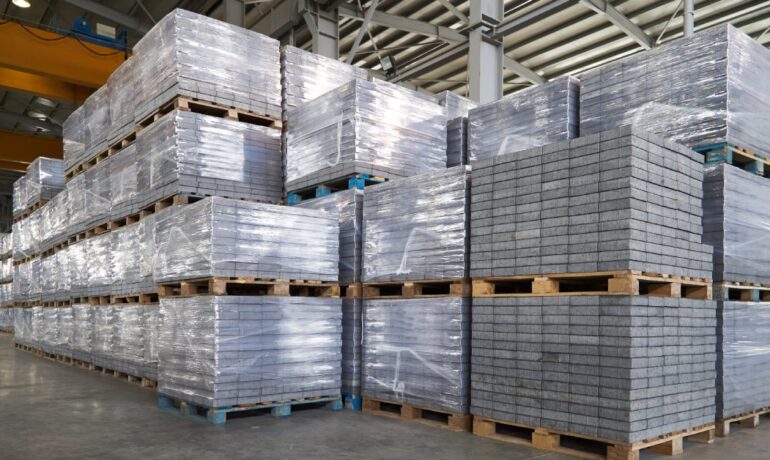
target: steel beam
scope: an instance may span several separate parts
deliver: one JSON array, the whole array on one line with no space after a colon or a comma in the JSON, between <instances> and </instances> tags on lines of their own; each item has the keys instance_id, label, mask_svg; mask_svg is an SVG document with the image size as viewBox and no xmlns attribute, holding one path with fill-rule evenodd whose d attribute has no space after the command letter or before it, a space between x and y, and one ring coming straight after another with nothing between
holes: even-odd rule
<instances>
[{"instance_id":1,"label":"steel beam","mask_svg":"<svg viewBox=\"0 0 770 460\"><path fill-rule=\"evenodd\" d=\"M224 21L235 26L243 27L245 20L245 4L240 0L223 0L224 8Z\"/></svg>"},{"instance_id":2,"label":"steel beam","mask_svg":"<svg viewBox=\"0 0 770 460\"><path fill-rule=\"evenodd\" d=\"M337 10L335 9L327 11L320 8L316 5L312 10L305 10L302 14L304 20L312 36L312 52L327 57L335 59L339 58L339 20Z\"/></svg>"},{"instance_id":3,"label":"steel beam","mask_svg":"<svg viewBox=\"0 0 770 460\"><path fill-rule=\"evenodd\" d=\"M8 68L86 87L95 88L102 86L110 75L124 60L123 52L89 43L87 48L106 55L98 55L85 49L83 45L73 38L64 36L41 29L28 26L24 26L37 36L55 41L40 40L23 29L19 23L9 21L0 25L0 41L2 48L0 55L0 67Z\"/></svg>"},{"instance_id":4,"label":"steel beam","mask_svg":"<svg viewBox=\"0 0 770 460\"><path fill-rule=\"evenodd\" d=\"M608 20L623 31L627 35L633 39L644 48L650 50L653 45L653 40L639 27L619 11L606 0L580 0L584 5L598 13L606 16Z\"/></svg>"},{"instance_id":5,"label":"steel beam","mask_svg":"<svg viewBox=\"0 0 770 460\"><path fill-rule=\"evenodd\" d=\"M147 23L142 21L131 15L120 12L105 5L92 0L63 0L67 3L112 21L125 27L136 31L142 34L147 33L152 26Z\"/></svg>"},{"instance_id":6,"label":"steel beam","mask_svg":"<svg viewBox=\"0 0 770 460\"><path fill-rule=\"evenodd\" d=\"M431 55L425 59L407 66L394 77L389 80L395 83L415 78L441 65L445 64L461 57L467 55L469 46L468 42L455 45Z\"/></svg>"},{"instance_id":7,"label":"steel beam","mask_svg":"<svg viewBox=\"0 0 770 460\"><path fill-rule=\"evenodd\" d=\"M0 130L0 149L3 153L0 156L0 160L29 163L39 156L44 156L54 158L62 158L63 152L63 145L61 140Z\"/></svg>"},{"instance_id":8,"label":"steel beam","mask_svg":"<svg viewBox=\"0 0 770 460\"><path fill-rule=\"evenodd\" d=\"M541 76L531 69L525 66L519 62L505 55L503 57L503 63L504 67L514 72L532 83L537 84L542 84L546 82L546 79Z\"/></svg>"},{"instance_id":9,"label":"steel beam","mask_svg":"<svg viewBox=\"0 0 770 460\"><path fill-rule=\"evenodd\" d=\"M519 29L533 24L545 18L555 14L565 9L578 4L579 0L553 0L541 6L525 13L506 20L495 29L495 37L500 39Z\"/></svg>"},{"instance_id":10,"label":"steel beam","mask_svg":"<svg viewBox=\"0 0 770 460\"><path fill-rule=\"evenodd\" d=\"M378 6L380 0L372 0L371 4L365 13L363 21L361 24L353 45L348 53L346 60L347 64L351 65L363 38L366 33Z\"/></svg>"},{"instance_id":11,"label":"steel beam","mask_svg":"<svg viewBox=\"0 0 770 460\"><path fill-rule=\"evenodd\" d=\"M694 0L684 0L684 15L683 20L684 36L687 37L693 35L694 31L694 13L695 15Z\"/></svg>"},{"instance_id":12,"label":"steel beam","mask_svg":"<svg viewBox=\"0 0 770 460\"><path fill-rule=\"evenodd\" d=\"M6 68L0 68L0 88L7 90L17 91L39 96L56 101L63 102L76 106L82 104L85 100L93 91L92 89L46 77L41 76Z\"/></svg>"},{"instance_id":13,"label":"steel beam","mask_svg":"<svg viewBox=\"0 0 770 460\"><path fill-rule=\"evenodd\" d=\"M502 42L492 40L488 36L489 31L487 23L489 19L500 22L503 18L504 12L504 0L478 0L470 2L470 24L468 64L469 94L471 99L481 104L495 101L501 98L503 94L503 49Z\"/></svg>"},{"instance_id":14,"label":"steel beam","mask_svg":"<svg viewBox=\"0 0 770 460\"><path fill-rule=\"evenodd\" d=\"M468 24L469 20L468 16L459 11L459 9L452 4L450 0L438 0L442 5L454 15L464 24Z\"/></svg>"},{"instance_id":15,"label":"steel beam","mask_svg":"<svg viewBox=\"0 0 770 460\"><path fill-rule=\"evenodd\" d=\"M378 11L374 11L371 20L372 23L404 31L435 38L452 43L461 43L467 41L468 37L453 29L413 19L385 13ZM343 5L338 8L340 16L362 21L365 19L364 14L356 9L348 5Z\"/></svg>"},{"instance_id":16,"label":"steel beam","mask_svg":"<svg viewBox=\"0 0 770 460\"><path fill-rule=\"evenodd\" d=\"M18 123L35 128L40 128L57 136L62 136L62 127L45 120L42 120L24 115L8 112L0 110L0 119L6 120L14 123Z\"/></svg>"}]
</instances>

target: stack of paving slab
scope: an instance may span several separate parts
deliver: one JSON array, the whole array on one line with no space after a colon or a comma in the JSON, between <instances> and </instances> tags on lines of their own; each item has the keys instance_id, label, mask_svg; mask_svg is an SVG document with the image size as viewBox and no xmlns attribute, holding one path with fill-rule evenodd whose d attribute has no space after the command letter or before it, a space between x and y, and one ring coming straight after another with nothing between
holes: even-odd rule
<instances>
[{"instance_id":1,"label":"stack of paving slab","mask_svg":"<svg viewBox=\"0 0 770 460\"><path fill-rule=\"evenodd\" d=\"M159 304L122 304L115 307L113 311L114 322L113 326L112 353L115 359L115 370L135 376L145 377L153 380L157 380L157 335Z\"/></svg>"},{"instance_id":2,"label":"stack of paving slab","mask_svg":"<svg viewBox=\"0 0 770 460\"><path fill-rule=\"evenodd\" d=\"M8 307L13 305L13 274L14 270L13 259L13 237L11 233L0 233L0 307Z\"/></svg>"},{"instance_id":3,"label":"stack of paving slab","mask_svg":"<svg viewBox=\"0 0 770 460\"><path fill-rule=\"evenodd\" d=\"M519 425L531 426L628 443L714 422L716 385L716 301L644 296L574 296L564 293L553 296L482 296L473 298L471 413L476 416ZM475 278L630 270L711 279L712 249L701 242L703 157L677 144L632 126L618 129L518 152L472 163L471 276Z\"/></svg>"},{"instance_id":4,"label":"stack of paving slab","mask_svg":"<svg viewBox=\"0 0 770 460\"><path fill-rule=\"evenodd\" d=\"M742 284L748 289L753 285L770 285L770 210L767 199L770 194L770 180L730 165L718 164L707 168L704 183L704 242L714 245L714 280L721 283ZM717 333L718 343L717 419L726 419L770 406L770 395L766 389L767 375L770 368L770 303L760 301L760 291L746 290L750 296L731 299L730 288L716 285L715 294L719 300L717 309L718 323Z\"/></svg>"},{"instance_id":5,"label":"stack of paving slab","mask_svg":"<svg viewBox=\"0 0 770 460\"><path fill-rule=\"evenodd\" d=\"M494 102L482 105L470 110L468 114L468 161L485 160L500 154L527 149L576 138L579 132L581 81L574 77L565 76L540 85L517 92Z\"/></svg>"},{"instance_id":6,"label":"stack of paving slab","mask_svg":"<svg viewBox=\"0 0 770 460\"><path fill-rule=\"evenodd\" d=\"M510 153L486 160L472 163L473 171L471 260L473 277L550 274L623 270L634 270L710 279L712 266L712 247L702 244L703 157L684 147L638 128L627 126L602 133L522 151Z\"/></svg>"},{"instance_id":7,"label":"stack of paving slab","mask_svg":"<svg viewBox=\"0 0 770 460\"><path fill-rule=\"evenodd\" d=\"M72 303L72 333L70 346L72 358L88 363L92 363L92 354L94 327L94 311L100 307L87 304Z\"/></svg>"},{"instance_id":8,"label":"stack of paving slab","mask_svg":"<svg viewBox=\"0 0 770 460\"><path fill-rule=\"evenodd\" d=\"M769 153L770 139L767 128L766 108L770 102L770 94L766 90L770 81L770 52L752 38L730 25L721 25L648 52L638 54L610 63L581 75L581 135L593 134L633 122L643 124L648 131L663 135L691 148L723 143L739 146L765 156Z\"/></svg>"},{"instance_id":9,"label":"stack of paving slab","mask_svg":"<svg viewBox=\"0 0 770 460\"><path fill-rule=\"evenodd\" d=\"M72 338L74 327L73 309L70 305L65 307L56 307L57 315L58 333L56 337L57 339L54 344L53 351L54 354L60 355L68 357L72 357Z\"/></svg>"},{"instance_id":10,"label":"stack of paving slab","mask_svg":"<svg viewBox=\"0 0 770 460\"><path fill-rule=\"evenodd\" d=\"M361 282L362 260L362 248L363 190L353 189L298 203L297 208L320 209L338 217L339 223L339 281L342 286ZM361 354L363 301L360 297L345 296L342 300L342 393L353 398L361 395Z\"/></svg>"},{"instance_id":11,"label":"stack of paving slab","mask_svg":"<svg viewBox=\"0 0 770 460\"><path fill-rule=\"evenodd\" d=\"M64 188L64 165L62 160L43 157L38 157L29 164L27 168L27 173L15 181L13 187L13 213L15 217L21 214L31 206L41 201L47 201L51 199L60 191Z\"/></svg>"},{"instance_id":12,"label":"stack of paving slab","mask_svg":"<svg viewBox=\"0 0 770 460\"><path fill-rule=\"evenodd\" d=\"M159 393L208 407L217 407L340 395L341 357L341 320L340 299L323 298L258 296L200 296L188 298L161 298L161 321L163 325L159 333Z\"/></svg>"},{"instance_id":13,"label":"stack of paving slab","mask_svg":"<svg viewBox=\"0 0 770 460\"><path fill-rule=\"evenodd\" d=\"M341 86L287 112L288 128L286 144L286 190L291 192L359 174L364 174L390 179L409 176L437 169L444 169L446 164L446 109L438 104L434 98L385 82L371 82L358 79Z\"/></svg>"},{"instance_id":14,"label":"stack of paving slab","mask_svg":"<svg viewBox=\"0 0 770 460\"><path fill-rule=\"evenodd\" d=\"M257 33L178 8L166 16L147 33L135 46L133 56L121 65L102 88L89 97L64 123L64 156L67 170L92 157L106 148L109 143L120 139L133 131L134 125L178 96L215 103L225 108L232 107L275 119L281 119L281 94L279 42Z\"/></svg>"},{"instance_id":15,"label":"stack of paving slab","mask_svg":"<svg viewBox=\"0 0 770 460\"><path fill-rule=\"evenodd\" d=\"M118 357L114 347L115 325L115 310L122 307L117 305L100 305L93 308L92 317L91 354L91 363L96 366L116 370L118 362Z\"/></svg>"},{"instance_id":16,"label":"stack of paving slab","mask_svg":"<svg viewBox=\"0 0 770 460\"><path fill-rule=\"evenodd\" d=\"M32 320L33 312L31 308L18 308L14 316L14 339L15 343L31 347L36 347L32 340Z\"/></svg>"},{"instance_id":17,"label":"stack of paving slab","mask_svg":"<svg viewBox=\"0 0 770 460\"><path fill-rule=\"evenodd\" d=\"M461 414L469 412L470 299L447 296L435 298L364 299L362 395L367 398L417 405L422 408ZM393 181L368 188L365 195L363 231L364 245L362 282L366 283L415 280L463 280L467 275L468 264L467 255L470 182L470 170L463 165L454 168Z\"/></svg>"},{"instance_id":18,"label":"stack of paving slab","mask_svg":"<svg viewBox=\"0 0 770 460\"><path fill-rule=\"evenodd\" d=\"M13 332L14 328L14 319L15 309L13 308L3 307L5 308L0 308L0 331L7 332Z\"/></svg>"},{"instance_id":19,"label":"stack of paving slab","mask_svg":"<svg viewBox=\"0 0 770 460\"><path fill-rule=\"evenodd\" d=\"M447 113L447 160L446 167L450 167L467 164L468 160L468 115L469 111L477 106L475 102L449 91L445 91L437 95L437 99L442 106L446 107Z\"/></svg>"},{"instance_id":20,"label":"stack of paving slab","mask_svg":"<svg viewBox=\"0 0 770 460\"><path fill-rule=\"evenodd\" d=\"M40 313L41 317L39 343L40 349L47 353L54 354L56 346L59 342L59 332L60 334L58 308L52 307L48 307L44 308L41 308Z\"/></svg>"},{"instance_id":21,"label":"stack of paving slab","mask_svg":"<svg viewBox=\"0 0 770 460\"><path fill-rule=\"evenodd\" d=\"M281 51L282 103L285 117L286 111L304 104L355 79L367 79L369 73L366 69L346 64L340 61L287 45Z\"/></svg>"},{"instance_id":22,"label":"stack of paving slab","mask_svg":"<svg viewBox=\"0 0 770 460\"><path fill-rule=\"evenodd\" d=\"M181 207L163 216L159 216L156 225L156 260L153 279L159 283L171 281L211 277L245 277L326 281L338 281L339 240L338 219L330 214L313 210L243 201L217 197L210 197L193 204Z\"/></svg>"}]
</instances>

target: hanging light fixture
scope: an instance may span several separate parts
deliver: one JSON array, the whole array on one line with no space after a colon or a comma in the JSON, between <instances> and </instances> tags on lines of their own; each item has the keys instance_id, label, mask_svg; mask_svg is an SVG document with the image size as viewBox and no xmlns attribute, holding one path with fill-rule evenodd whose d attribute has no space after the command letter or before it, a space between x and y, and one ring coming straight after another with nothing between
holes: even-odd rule
<instances>
[{"instance_id":1,"label":"hanging light fixture","mask_svg":"<svg viewBox=\"0 0 770 460\"><path fill-rule=\"evenodd\" d=\"M31 4L28 0L12 0L12 3L16 6L20 8L28 8L32 5Z\"/></svg>"}]
</instances>

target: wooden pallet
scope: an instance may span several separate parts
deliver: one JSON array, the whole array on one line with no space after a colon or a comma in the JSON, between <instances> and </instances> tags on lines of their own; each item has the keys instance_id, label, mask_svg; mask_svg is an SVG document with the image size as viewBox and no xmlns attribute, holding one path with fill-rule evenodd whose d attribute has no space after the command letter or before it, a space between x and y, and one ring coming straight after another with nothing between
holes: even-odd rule
<instances>
[{"instance_id":1,"label":"wooden pallet","mask_svg":"<svg viewBox=\"0 0 770 460\"><path fill-rule=\"evenodd\" d=\"M730 428L733 423L738 423L741 428L755 428L759 425L761 416L766 415L770 415L770 407L766 407L754 411L724 419L716 421L716 435L720 437L728 437L730 434Z\"/></svg>"},{"instance_id":2,"label":"wooden pallet","mask_svg":"<svg viewBox=\"0 0 770 460\"><path fill-rule=\"evenodd\" d=\"M743 148L727 143L719 143L695 148L694 150L704 155L706 164L711 164L726 163L740 168L746 171L765 177L770 177L770 158L763 157L748 149Z\"/></svg>"},{"instance_id":3,"label":"wooden pallet","mask_svg":"<svg viewBox=\"0 0 770 460\"><path fill-rule=\"evenodd\" d=\"M471 295L471 284L469 279L454 279L453 280L397 281L393 282L373 283L356 284L349 286L345 296L354 298L361 297L365 299L400 298L422 298L445 297L466 297Z\"/></svg>"},{"instance_id":4,"label":"wooden pallet","mask_svg":"<svg viewBox=\"0 0 770 460\"><path fill-rule=\"evenodd\" d=\"M367 186L385 182L389 179L362 173L358 173L337 179L333 179L323 183L302 188L288 193L286 202L290 205L295 205L314 198L318 198L349 189L363 189Z\"/></svg>"},{"instance_id":5,"label":"wooden pallet","mask_svg":"<svg viewBox=\"0 0 770 460\"><path fill-rule=\"evenodd\" d=\"M712 284L710 280L627 270L621 271L590 272L536 275L522 275L480 278L473 280L473 297L575 296L584 295L642 295L679 298L712 299Z\"/></svg>"},{"instance_id":6,"label":"wooden pallet","mask_svg":"<svg viewBox=\"0 0 770 460\"><path fill-rule=\"evenodd\" d=\"M394 418L413 421L432 426L460 432L466 432L471 430L472 415L468 414L460 414L447 411L433 409L397 402L366 397L362 397L362 411L365 413Z\"/></svg>"},{"instance_id":7,"label":"wooden pallet","mask_svg":"<svg viewBox=\"0 0 770 460\"><path fill-rule=\"evenodd\" d=\"M69 300L46 301L40 302L39 305L43 307L50 308L54 308L69 307L71 304L71 300L67 299Z\"/></svg>"},{"instance_id":8,"label":"wooden pallet","mask_svg":"<svg viewBox=\"0 0 770 460\"><path fill-rule=\"evenodd\" d=\"M763 301L770 301L770 285L754 283L726 282L719 282L714 285L715 298L720 300L743 301L752 301L756 302Z\"/></svg>"},{"instance_id":9,"label":"wooden pallet","mask_svg":"<svg viewBox=\"0 0 770 460\"><path fill-rule=\"evenodd\" d=\"M94 370L94 366L92 363L85 361L73 358L72 363L73 366L76 367L83 369L90 370Z\"/></svg>"},{"instance_id":10,"label":"wooden pallet","mask_svg":"<svg viewBox=\"0 0 770 460\"><path fill-rule=\"evenodd\" d=\"M150 293L143 293L127 295L116 295L110 296L110 304L114 305L125 304L154 304L159 302L159 298L157 293L154 292Z\"/></svg>"},{"instance_id":11,"label":"wooden pallet","mask_svg":"<svg viewBox=\"0 0 770 460\"><path fill-rule=\"evenodd\" d=\"M184 297L206 295L239 295L272 296L329 297L340 297L339 283L301 280L264 279L244 277L234 277L230 278L218 277L158 283L158 293L161 298L168 297Z\"/></svg>"},{"instance_id":12,"label":"wooden pallet","mask_svg":"<svg viewBox=\"0 0 770 460\"><path fill-rule=\"evenodd\" d=\"M473 433L478 436L568 455L587 460L639 460L641 451L647 449L660 454L677 455L683 452L685 439L711 444L715 439L715 424L708 424L633 443L624 443L595 437L521 424L510 423L488 418L475 416L473 420Z\"/></svg>"},{"instance_id":13,"label":"wooden pallet","mask_svg":"<svg viewBox=\"0 0 770 460\"><path fill-rule=\"evenodd\" d=\"M342 410L342 401L339 395L334 396L306 398L287 401L259 403L220 407L210 407L200 404L165 395L159 393L157 397L157 404L160 409L174 410L182 415L202 418L208 423L214 425L224 425L227 420L228 414L235 413L247 415L256 415L268 413L275 417L289 416L294 406L312 407L321 407L331 410Z\"/></svg>"}]
</instances>

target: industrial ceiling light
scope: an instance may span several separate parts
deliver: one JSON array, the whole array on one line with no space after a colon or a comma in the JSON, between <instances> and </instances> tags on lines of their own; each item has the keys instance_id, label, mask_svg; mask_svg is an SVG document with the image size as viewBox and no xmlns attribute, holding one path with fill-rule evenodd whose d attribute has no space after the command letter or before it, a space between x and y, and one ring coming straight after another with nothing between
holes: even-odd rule
<instances>
[{"instance_id":1,"label":"industrial ceiling light","mask_svg":"<svg viewBox=\"0 0 770 460\"><path fill-rule=\"evenodd\" d=\"M391 55L383 57L380 58L380 64L383 70L388 78L395 76L397 67L396 68L396 63L395 58Z\"/></svg>"},{"instance_id":2,"label":"industrial ceiling light","mask_svg":"<svg viewBox=\"0 0 770 460\"><path fill-rule=\"evenodd\" d=\"M28 8L32 5L31 4L28 0L12 0L12 3L16 6L20 8Z\"/></svg>"}]
</instances>

